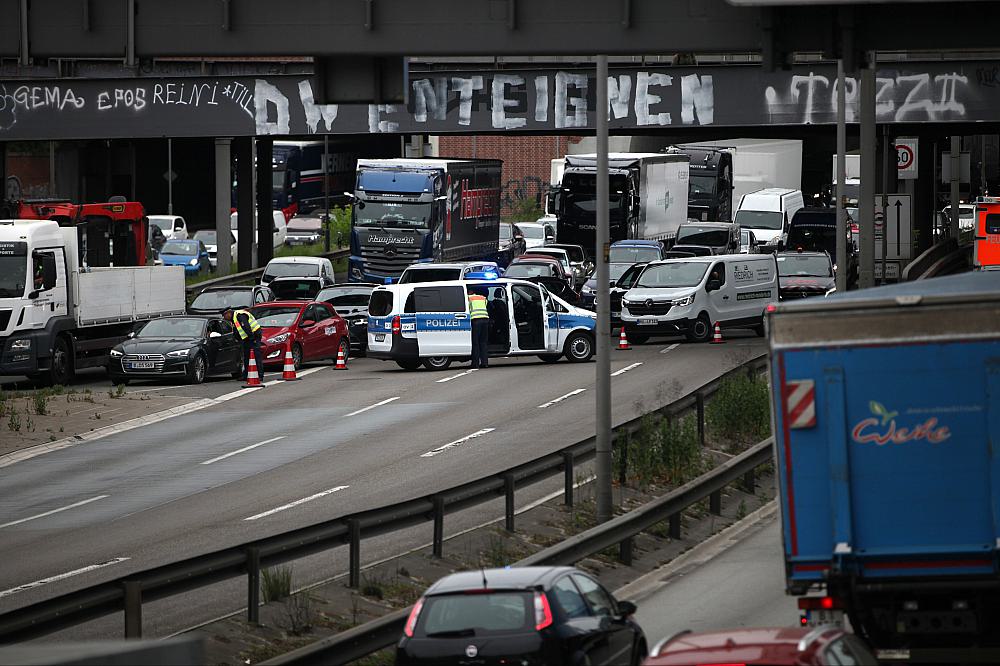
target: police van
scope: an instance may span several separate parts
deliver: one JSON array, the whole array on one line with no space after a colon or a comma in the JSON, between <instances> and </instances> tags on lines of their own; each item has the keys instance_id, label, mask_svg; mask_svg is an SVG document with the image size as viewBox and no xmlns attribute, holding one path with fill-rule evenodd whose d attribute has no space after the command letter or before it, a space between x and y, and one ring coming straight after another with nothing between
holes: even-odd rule
<instances>
[{"instance_id":1,"label":"police van","mask_svg":"<svg viewBox=\"0 0 1000 666\"><path fill-rule=\"evenodd\" d=\"M468 275L465 280L389 285L376 288L370 297L368 325L368 357L394 361L405 370L416 370L420 365L433 370L443 370L453 362L471 360L471 321L468 302L469 293L487 297L487 309L490 315L489 357L536 355L549 364L564 356L571 362L587 362L593 357L596 317L592 312L575 307L548 292L544 286L521 280L503 279L470 280Z\"/></svg>"},{"instance_id":2,"label":"police van","mask_svg":"<svg viewBox=\"0 0 1000 666\"><path fill-rule=\"evenodd\" d=\"M767 305L778 301L778 282L776 261L774 255L745 255L737 254L661 260L649 263L622 300L621 318L629 340L640 345L654 335L684 334L690 341L703 342L711 339L716 321L723 328L750 328L760 336L764 336L764 316Z\"/></svg>"}]
</instances>

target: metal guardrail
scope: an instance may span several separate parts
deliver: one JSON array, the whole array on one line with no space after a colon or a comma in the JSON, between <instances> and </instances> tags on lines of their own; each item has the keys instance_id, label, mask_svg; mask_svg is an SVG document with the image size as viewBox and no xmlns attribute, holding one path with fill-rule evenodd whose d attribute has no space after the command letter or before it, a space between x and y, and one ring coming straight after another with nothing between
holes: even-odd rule
<instances>
[{"instance_id":1,"label":"metal guardrail","mask_svg":"<svg viewBox=\"0 0 1000 666\"><path fill-rule=\"evenodd\" d=\"M238 285L250 281L255 281L263 274L264 268L262 267L246 271L231 274L188 285L185 286L186 295L190 297L204 289L210 287ZM344 248L325 253L321 253L315 256L335 260L350 257L350 248Z\"/></svg>"},{"instance_id":2,"label":"metal guardrail","mask_svg":"<svg viewBox=\"0 0 1000 666\"><path fill-rule=\"evenodd\" d=\"M360 582L361 540L433 521L433 554L440 555L443 550L445 514L499 498L505 497L505 528L514 531L515 490L563 471L566 504L573 505L574 465L595 455L595 437L590 437L555 452L497 473L419 498L345 516L150 569L137 572L0 614L0 643L24 641L123 610L125 638L141 638L142 604L246 575L248 621L259 621L260 570L343 545L349 545L349 585L356 588ZM698 411L699 434L703 443L705 398L713 394L727 377L742 372L757 372L767 364L763 355L759 355L654 412L669 418L692 407ZM636 432L642 425L645 415L620 423L615 432ZM631 547L622 554L630 557ZM675 527L679 535L679 517Z\"/></svg>"}]
</instances>

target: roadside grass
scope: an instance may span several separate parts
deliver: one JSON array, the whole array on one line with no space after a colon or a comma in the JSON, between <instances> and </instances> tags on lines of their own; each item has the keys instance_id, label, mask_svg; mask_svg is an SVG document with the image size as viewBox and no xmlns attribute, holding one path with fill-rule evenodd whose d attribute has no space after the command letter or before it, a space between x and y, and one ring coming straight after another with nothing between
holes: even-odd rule
<instances>
[{"instance_id":1,"label":"roadside grass","mask_svg":"<svg viewBox=\"0 0 1000 666\"><path fill-rule=\"evenodd\" d=\"M625 433L616 437L613 449L613 461L616 478L623 478L623 464L626 483L633 482L638 488L643 489L656 482L680 485L704 472L705 464L698 438L696 418L691 414L675 419L663 419L650 415L644 416L637 432L631 434Z\"/></svg>"},{"instance_id":2,"label":"roadside grass","mask_svg":"<svg viewBox=\"0 0 1000 666\"><path fill-rule=\"evenodd\" d=\"M280 566L267 569L261 570L261 591L263 603L267 603L288 597L291 593L292 566Z\"/></svg>"},{"instance_id":3,"label":"roadside grass","mask_svg":"<svg viewBox=\"0 0 1000 666\"><path fill-rule=\"evenodd\" d=\"M750 375L741 372L731 376L724 381L706 406L707 437L716 446L730 453L737 453L770 436L770 394L766 376L756 374Z\"/></svg>"}]
</instances>

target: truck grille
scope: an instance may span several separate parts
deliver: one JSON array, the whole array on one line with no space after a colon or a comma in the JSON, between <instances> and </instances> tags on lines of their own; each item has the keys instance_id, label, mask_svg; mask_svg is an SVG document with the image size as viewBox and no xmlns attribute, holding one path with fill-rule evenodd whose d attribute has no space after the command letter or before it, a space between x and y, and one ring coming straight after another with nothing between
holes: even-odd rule
<instances>
[{"instance_id":1,"label":"truck grille","mask_svg":"<svg viewBox=\"0 0 1000 666\"><path fill-rule=\"evenodd\" d=\"M5 309L0 311L0 331L4 331L9 323L9 321L13 310Z\"/></svg>"},{"instance_id":2,"label":"truck grille","mask_svg":"<svg viewBox=\"0 0 1000 666\"><path fill-rule=\"evenodd\" d=\"M672 306L672 302L652 302L648 304L645 302L633 302L628 305L629 313L634 316L658 316L667 314L670 310Z\"/></svg>"},{"instance_id":3,"label":"truck grille","mask_svg":"<svg viewBox=\"0 0 1000 666\"><path fill-rule=\"evenodd\" d=\"M401 275L404 269L419 260L421 251L420 246L401 246L393 248L392 252L387 252L388 248L382 245L370 246L362 245L361 250L361 255L364 262L366 271L385 276L394 277Z\"/></svg>"},{"instance_id":4,"label":"truck grille","mask_svg":"<svg viewBox=\"0 0 1000 666\"><path fill-rule=\"evenodd\" d=\"M124 356L123 361L123 369L127 372L147 373L150 372L162 372L164 368L165 358L164 354L129 354ZM136 362L153 362L153 368L131 369L129 365Z\"/></svg>"}]
</instances>

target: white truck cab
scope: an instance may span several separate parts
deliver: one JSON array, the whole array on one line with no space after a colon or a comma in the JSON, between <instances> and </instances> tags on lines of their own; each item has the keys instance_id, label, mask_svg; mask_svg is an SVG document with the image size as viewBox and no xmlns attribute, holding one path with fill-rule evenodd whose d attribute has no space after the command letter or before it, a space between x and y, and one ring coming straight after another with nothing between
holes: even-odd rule
<instances>
[{"instance_id":1,"label":"white truck cab","mask_svg":"<svg viewBox=\"0 0 1000 666\"><path fill-rule=\"evenodd\" d=\"M716 322L723 328L751 328L759 337L764 335L764 317L767 306L778 301L778 282L776 262L774 255L749 255L735 254L662 260L649 263L632 287L623 297L621 318L629 340L640 345L654 335L669 335L684 334L689 341L704 342L711 338Z\"/></svg>"},{"instance_id":2,"label":"white truck cab","mask_svg":"<svg viewBox=\"0 0 1000 666\"><path fill-rule=\"evenodd\" d=\"M563 356L573 362L587 362L594 354L596 317L593 313L573 306L549 293L543 286L524 281L500 278L495 280L453 280L441 282L388 285L376 288L371 294L368 322L368 357L394 361L404 369L413 370L422 365L429 369L445 369L454 361L470 361L472 338L468 299L470 292L485 296L490 317L489 357L534 355L551 364Z\"/></svg>"},{"instance_id":3,"label":"white truck cab","mask_svg":"<svg viewBox=\"0 0 1000 666\"><path fill-rule=\"evenodd\" d=\"M805 206L801 190L780 188L767 188L743 195L738 205L735 220L741 229L752 229L759 245L777 246L785 242L790 222L795 213Z\"/></svg>"}]
</instances>

